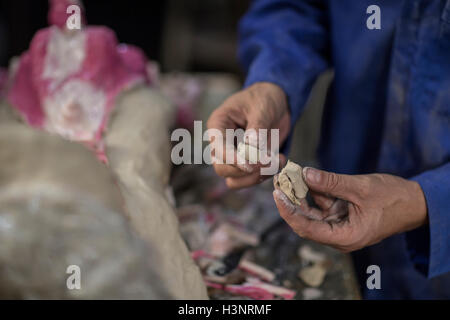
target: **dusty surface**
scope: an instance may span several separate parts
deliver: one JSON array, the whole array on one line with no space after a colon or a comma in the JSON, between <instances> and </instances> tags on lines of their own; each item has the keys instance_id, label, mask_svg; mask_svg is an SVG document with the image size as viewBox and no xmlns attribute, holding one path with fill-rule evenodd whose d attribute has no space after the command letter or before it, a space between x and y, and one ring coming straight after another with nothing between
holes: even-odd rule
<instances>
[{"instance_id":1,"label":"dusty surface","mask_svg":"<svg viewBox=\"0 0 450 320\"><path fill-rule=\"evenodd\" d=\"M247 250L245 258L269 270L275 274L272 284L296 291L295 299L360 299L352 264L349 256L327 247L302 239L289 228L278 215L276 207L272 197L273 186L268 182L258 186L238 191L234 191L227 189L222 179L216 175L211 167L192 165L175 168L172 179L179 214L184 218L180 221L183 237L190 243L189 250L196 250L202 247L203 243L208 242L209 226L212 217L219 217L219 221L231 221L236 225L244 227L246 231L259 235L266 232L267 236L256 245ZM316 262L325 263L327 268L323 281L317 288L309 286L297 276L301 270L312 266ZM209 296L214 299L247 299L246 297L235 295L209 287ZM186 211L190 211L190 216L187 220Z\"/></svg>"}]
</instances>

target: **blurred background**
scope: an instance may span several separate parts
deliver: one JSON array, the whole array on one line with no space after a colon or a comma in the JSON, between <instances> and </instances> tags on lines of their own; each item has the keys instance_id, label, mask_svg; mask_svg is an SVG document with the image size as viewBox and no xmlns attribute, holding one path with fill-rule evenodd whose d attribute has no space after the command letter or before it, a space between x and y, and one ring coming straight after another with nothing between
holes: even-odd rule
<instances>
[{"instance_id":1,"label":"blurred background","mask_svg":"<svg viewBox=\"0 0 450 320\"><path fill-rule=\"evenodd\" d=\"M221 71L239 73L239 67L236 61L236 30L238 21L249 5L249 0L199 0L183 1L179 0L159 1L139 1L91 0L84 2L88 23L92 25L106 25L115 31L120 42L124 42L135 45L143 49L149 58L158 61L163 71L179 70L184 71ZM18 55L27 49L30 41L37 30L47 26L48 0L30 0L0 0L0 65L5 67L12 56Z\"/></svg>"},{"instance_id":2,"label":"blurred background","mask_svg":"<svg viewBox=\"0 0 450 320\"><path fill-rule=\"evenodd\" d=\"M84 1L88 24L108 26L115 31L120 42L136 45L142 49L150 59L157 61L162 72L217 73L226 74L227 87L237 90L245 78L237 59L237 36L238 22L249 6L251 0L189 0L146 1L132 0L127 1L107 0ZM7 67L11 58L20 54L27 49L32 38L36 31L47 26L48 0L0 0L0 67ZM315 165L315 152L319 137L321 115L327 88L332 76L330 71L320 78L315 87L304 113L295 130L293 145L299 146L291 150L291 159L307 165ZM217 105L210 104L221 100L220 98L208 99L208 105L202 104L201 118L206 118ZM230 76L232 81L237 83L230 84Z\"/></svg>"},{"instance_id":3,"label":"blurred background","mask_svg":"<svg viewBox=\"0 0 450 320\"><path fill-rule=\"evenodd\" d=\"M115 31L120 42L134 45L141 48L148 58L157 62L161 72L161 90L174 101L178 108L177 125L190 128L194 119L206 121L210 113L221 104L226 97L240 89L245 77L237 60L237 35L238 23L250 4L250 0L190 0L140 1L88 0L84 2L88 25L105 25ZM285 225L275 224L277 228L264 244L259 245L252 253L252 260L272 270L277 278L275 284L295 290L297 299L358 299L359 295L353 270L349 257L328 248L302 240ZM171 183L181 224L181 234L193 251L189 238L204 233L205 241L213 238L213 234L200 228L203 217L214 215L225 221L239 221L251 231L260 232L278 216L271 197L272 183L238 193L225 190L223 180L213 174L212 169L195 166L180 166L172 171ZM0 0L0 67L7 68L11 59L27 50L32 39L37 30L47 27L48 0ZM295 127L290 159L303 165L317 165L315 154L319 138L322 110L328 86L332 78L332 72L328 71L321 76L314 87L302 118ZM313 288L298 277L299 268L309 268L307 254L313 248L328 261L326 280ZM224 298L223 293L208 292L211 298Z\"/></svg>"}]
</instances>

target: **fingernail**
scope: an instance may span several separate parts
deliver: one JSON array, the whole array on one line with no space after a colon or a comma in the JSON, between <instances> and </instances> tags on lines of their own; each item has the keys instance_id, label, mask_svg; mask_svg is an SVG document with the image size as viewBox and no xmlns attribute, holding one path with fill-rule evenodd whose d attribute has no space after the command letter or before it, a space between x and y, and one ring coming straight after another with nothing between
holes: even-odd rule
<instances>
[{"instance_id":1,"label":"fingernail","mask_svg":"<svg viewBox=\"0 0 450 320\"><path fill-rule=\"evenodd\" d=\"M296 212L296 208L283 192L277 189L273 191L273 195L275 199L281 202L285 209L285 213L286 212L291 215L295 213Z\"/></svg>"},{"instance_id":2,"label":"fingernail","mask_svg":"<svg viewBox=\"0 0 450 320\"><path fill-rule=\"evenodd\" d=\"M320 183L321 175L320 171L316 169L309 167L305 167L303 170L303 174L308 182L316 184Z\"/></svg>"}]
</instances>

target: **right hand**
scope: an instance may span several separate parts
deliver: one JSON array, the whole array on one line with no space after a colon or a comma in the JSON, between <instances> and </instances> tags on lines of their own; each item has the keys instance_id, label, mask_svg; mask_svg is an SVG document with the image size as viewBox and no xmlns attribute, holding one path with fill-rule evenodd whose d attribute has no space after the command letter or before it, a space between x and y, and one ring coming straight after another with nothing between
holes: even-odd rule
<instances>
[{"instance_id":1,"label":"right hand","mask_svg":"<svg viewBox=\"0 0 450 320\"><path fill-rule=\"evenodd\" d=\"M379 242L392 235L412 230L429 223L426 201L422 188L417 182L386 174L345 175L309 168L303 168L304 179L309 188L309 192L317 205L317 207L309 206L306 199L302 199L299 206L293 204L281 190L277 189L273 192L274 199L281 216L299 236L333 247L343 252L351 252Z\"/></svg>"},{"instance_id":2,"label":"right hand","mask_svg":"<svg viewBox=\"0 0 450 320\"><path fill-rule=\"evenodd\" d=\"M236 129L241 128L246 130L253 129L279 129L280 147L290 132L290 116L287 102L287 98L283 90L277 85L267 82L259 82L231 96L217 109L212 114L207 122L208 129L217 129L221 131L224 138L226 129ZM214 168L217 174L225 178L227 186L234 189L246 187L259 183L270 177L268 176L262 176L257 168L261 165L252 165L248 163L239 164L236 160L234 164L225 164L225 157L227 148L231 148L235 153L235 146L227 146L223 140L224 152L216 152L212 155L223 164L214 163ZM286 162L285 155L279 154L279 166L282 167ZM257 139L249 139L247 143L257 146ZM267 149L270 150L270 132L268 135Z\"/></svg>"}]
</instances>

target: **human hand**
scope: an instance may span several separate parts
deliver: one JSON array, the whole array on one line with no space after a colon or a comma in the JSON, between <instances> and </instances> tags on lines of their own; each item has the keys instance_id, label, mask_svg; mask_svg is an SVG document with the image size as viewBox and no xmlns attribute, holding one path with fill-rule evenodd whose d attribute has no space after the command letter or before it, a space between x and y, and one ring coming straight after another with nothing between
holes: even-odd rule
<instances>
[{"instance_id":1,"label":"human hand","mask_svg":"<svg viewBox=\"0 0 450 320\"><path fill-rule=\"evenodd\" d=\"M217 109L213 112L208 121L208 129L219 129L224 138L226 129L236 129L241 128L246 130L246 134L250 129L279 129L279 146L283 143L289 133L290 127L290 116L288 108L286 95L281 88L274 84L266 82L259 82L237 93L230 97ZM250 186L261 182L270 176L262 176L260 170L261 164L251 164L247 161L237 161L237 157L235 145L227 145L226 141L222 141L222 151L213 148L214 151L213 156L215 159L214 168L217 174L225 178L227 186L231 188L241 188ZM266 150L270 150L270 132L266 146L258 145L258 137L248 135L245 138L246 143ZM279 154L277 167L285 165L286 160L285 155ZM234 160L232 164L226 164L226 152L232 152ZM212 138L211 143L217 142Z\"/></svg>"},{"instance_id":2,"label":"human hand","mask_svg":"<svg viewBox=\"0 0 450 320\"><path fill-rule=\"evenodd\" d=\"M343 252L350 252L376 243L392 235L414 229L427 223L427 209L424 195L419 183L387 174L349 175L343 175L310 168L303 168L303 175L306 183L310 189L310 194L319 208L310 207L304 198L299 206L294 206L284 193L277 189L272 193L281 216L299 236L324 244L331 246Z\"/></svg>"}]
</instances>

